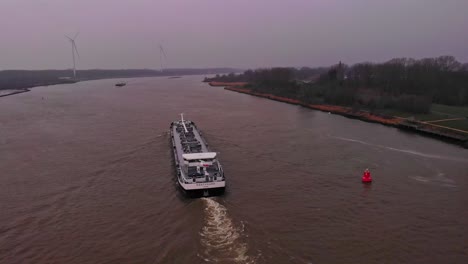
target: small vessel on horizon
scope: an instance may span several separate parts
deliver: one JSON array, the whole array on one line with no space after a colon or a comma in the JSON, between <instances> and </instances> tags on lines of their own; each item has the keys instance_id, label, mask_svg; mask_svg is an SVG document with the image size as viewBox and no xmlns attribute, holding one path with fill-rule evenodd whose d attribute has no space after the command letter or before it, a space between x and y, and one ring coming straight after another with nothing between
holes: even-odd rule
<instances>
[{"instance_id":1,"label":"small vessel on horizon","mask_svg":"<svg viewBox=\"0 0 468 264\"><path fill-rule=\"evenodd\" d=\"M120 87L127 85L126 84L126 82L120 82L116 84L115 85L115 86Z\"/></svg>"},{"instance_id":2,"label":"small vessel on horizon","mask_svg":"<svg viewBox=\"0 0 468 264\"><path fill-rule=\"evenodd\" d=\"M224 193L226 183L223 169L217 158L217 153L211 151L194 122L183 119L183 114L181 114L181 120L172 122L170 127L171 141L173 148L174 160L178 183L182 190L189 196L210 196Z\"/></svg>"}]
</instances>

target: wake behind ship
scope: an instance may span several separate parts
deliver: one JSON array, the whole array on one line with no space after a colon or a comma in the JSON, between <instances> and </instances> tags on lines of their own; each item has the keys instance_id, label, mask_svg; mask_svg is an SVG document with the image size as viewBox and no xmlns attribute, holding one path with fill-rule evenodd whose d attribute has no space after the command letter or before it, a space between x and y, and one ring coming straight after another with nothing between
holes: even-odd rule
<instances>
[{"instance_id":1,"label":"wake behind ship","mask_svg":"<svg viewBox=\"0 0 468 264\"><path fill-rule=\"evenodd\" d=\"M208 196L222 194L225 189L225 179L222 167L217 158L217 152L211 152L201 133L197 128L194 122L183 119L183 115L181 115L181 120L172 122L170 130L177 176L179 185L183 191L190 196Z\"/></svg>"}]
</instances>

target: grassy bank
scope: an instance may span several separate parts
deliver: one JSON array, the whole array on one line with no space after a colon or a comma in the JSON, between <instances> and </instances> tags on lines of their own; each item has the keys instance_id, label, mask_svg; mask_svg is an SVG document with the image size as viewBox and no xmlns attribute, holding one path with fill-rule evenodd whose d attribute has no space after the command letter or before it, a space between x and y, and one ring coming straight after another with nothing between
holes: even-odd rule
<instances>
[{"instance_id":1,"label":"grassy bank","mask_svg":"<svg viewBox=\"0 0 468 264\"><path fill-rule=\"evenodd\" d=\"M416 114L398 111L390 110L385 111L386 114L400 117L406 119L413 120L434 125L445 127L458 130L464 131L468 134L468 107L460 106L450 106L438 104L432 104L430 113L424 114Z\"/></svg>"}]
</instances>

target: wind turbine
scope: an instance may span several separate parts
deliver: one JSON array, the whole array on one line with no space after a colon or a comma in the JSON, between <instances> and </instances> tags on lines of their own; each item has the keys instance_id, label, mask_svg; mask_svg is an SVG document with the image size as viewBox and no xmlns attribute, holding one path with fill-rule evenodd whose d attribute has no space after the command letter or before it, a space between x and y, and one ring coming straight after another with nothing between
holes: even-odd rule
<instances>
[{"instance_id":1,"label":"wind turbine","mask_svg":"<svg viewBox=\"0 0 468 264\"><path fill-rule=\"evenodd\" d=\"M67 37L71 43L72 47L72 51L73 65L73 77L76 81L76 72L75 55L75 51L76 53L76 54L79 58L79 54L76 45L75 40L79 34L79 31L78 34L77 32L73 38L71 38L65 35L66 39Z\"/></svg>"},{"instance_id":2,"label":"wind turbine","mask_svg":"<svg viewBox=\"0 0 468 264\"><path fill-rule=\"evenodd\" d=\"M159 45L160 61L160 68L161 66L160 70L162 73L163 69L163 57L165 58L166 64L167 62L167 55L161 43Z\"/></svg>"}]
</instances>

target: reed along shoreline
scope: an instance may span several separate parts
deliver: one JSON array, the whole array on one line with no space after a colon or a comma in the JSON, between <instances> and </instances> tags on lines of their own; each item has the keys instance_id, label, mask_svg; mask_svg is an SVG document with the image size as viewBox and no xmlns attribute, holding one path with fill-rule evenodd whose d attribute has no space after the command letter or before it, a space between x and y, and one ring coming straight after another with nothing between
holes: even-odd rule
<instances>
[{"instance_id":1,"label":"reed along shoreline","mask_svg":"<svg viewBox=\"0 0 468 264\"><path fill-rule=\"evenodd\" d=\"M256 92L244 87L248 83L240 82L231 83L227 82L209 82L209 86L224 87L225 90L247 94L268 99L290 104L297 105L311 109L341 115L350 118L361 120L366 122L377 123L398 128L403 130L410 131L427 136L440 139L450 143L454 143L463 147L468 148L468 131L461 131L443 127L430 125L424 122L412 121L403 118L392 116L378 114L363 110L354 110L349 107L335 105L321 104L308 104L299 100L273 95L274 94L260 93Z\"/></svg>"}]
</instances>

